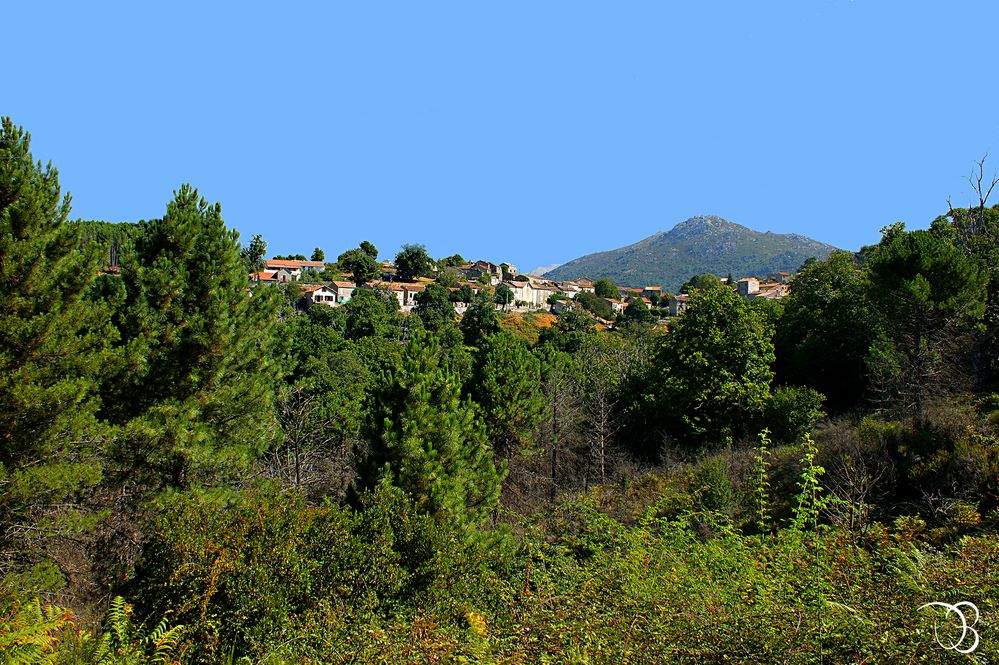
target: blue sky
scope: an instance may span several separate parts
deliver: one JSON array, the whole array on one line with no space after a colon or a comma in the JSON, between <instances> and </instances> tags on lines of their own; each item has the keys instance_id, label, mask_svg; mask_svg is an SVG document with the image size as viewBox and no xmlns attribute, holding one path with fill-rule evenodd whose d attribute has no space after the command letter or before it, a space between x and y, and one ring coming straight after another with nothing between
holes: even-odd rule
<instances>
[{"instance_id":1,"label":"blue sky","mask_svg":"<svg viewBox=\"0 0 999 665\"><path fill-rule=\"evenodd\" d=\"M963 205L971 196L966 180L976 160L991 152L990 171L999 170L999 1L798 0L786 2L564 2L159 3L12 3L0 15L0 112L32 132L34 155L59 167L63 188L73 194L74 216L122 222L157 216L180 183L190 182L223 207L224 217L244 238L263 233L271 253L309 253L318 244L331 257L367 238L389 256L404 242L423 242L432 254L508 260L525 270L634 242L695 214L715 214L762 231L799 232L850 250L877 240L879 228L898 219L922 228L952 200Z\"/></svg>"}]
</instances>

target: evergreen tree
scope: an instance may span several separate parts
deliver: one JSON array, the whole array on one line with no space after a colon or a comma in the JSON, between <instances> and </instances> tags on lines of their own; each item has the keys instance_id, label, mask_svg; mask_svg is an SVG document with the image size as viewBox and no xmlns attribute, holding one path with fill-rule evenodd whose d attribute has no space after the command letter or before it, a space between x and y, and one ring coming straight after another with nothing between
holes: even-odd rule
<instances>
[{"instance_id":1,"label":"evergreen tree","mask_svg":"<svg viewBox=\"0 0 999 665\"><path fill-rule=\"evenodd\" d=\"M906 232L900 229L887 234L870 259L870 298L880 319L880 330L867 358L873 389L886 402L921 423L926 400L933 393L955 389L970 375L969 355L973 343L968 334L983 317L986 307L986 280L977 263L948 241L927 231Z\"/></svg>"},{"instance_id":2,"label":"evergreen tree","mask_svg":"<svg viewBox=\"0 0 999 665\"><path fill-rule=\"evenodd\" d=\"M252 460L266 445L273 429L273 385L283 371L277 362L280 347L276 331L277 290L265 286L248 294L236 231L226 229L219 204L211 205L185 184L168 205L165 217L151 224L146 235L137 242L134 257L122 266L127 298L119 324L130 365L108 388L114 402L108 406L108 415L127 426L123 453L160 483L180 487Z\"/></svg>"},{"instance_id":3,"label":"evergreen tree","mask_svg":"<svg viewBox=\"0 0 999 665\"><path fill-rule=\"evenodd\" d=\"M510 333L500 332L486 338L477 352L474 373L470 383L470 393L479 406L496 454L508 459L523 448L526 436L537 423L544 405L540 386L541 374L540 361L530 351L523 340Z\"/></svg>"},{"instance_id":4,"label":"evergreen tree","mask_svg":"<svg viewBox=\"0 0 999 665\"><path fill-rule=\"evenodd\" d=\"M494 299L484 289L475 295L470 305L462 316L460 327L467 345L472 346L479 346L487 336L499 331L499 318L496 311Z\"/></svg>"},{"instance_id":5,"label":"evergreen tree","mask_svg":"<svg viewBox=\"0 0 999 665\"><path fill-rule=\"evenodd\" d=\"M316 247L313 252L311 256L311 261L322 262L325 260L325 255L324 251L320 248Z\"/></svg>"},{"instance_id":6,"label":"evergreen tree","mask_svg":"<svg viewBox=\"0 0 999 665\"><path fill-rule=\"evenodd\" d=\"M96 382L108 359L108 313L102 302L85 299L99 264L96 244L80 251L80 226L67 223L71 199L61 196L57 170L34 162L30 150L30 136L5 116L0 127L0 587L6 576L33 567L38 575L32 581L21 579L18 586L46 586L54 590L62 581L48 554L54 546L68 553L84 524L76 498L77 492L97 482L102 476L95 449L99 431L95 415L98 406Z\"/></svg>"},{"instance_id":7,"label":"evergreen tree","mask_svg":"<svg viewBox=\"0 0 999 665\"><path fill-rule=\"evenodd\" d=\"M241 253L244 263L246 272L251 273L262 271L265 266L264 258L266 254L267 243L265 242L260 234L256 234L252 238L248 246L241 249Z\"/></svg>"},{"instance_id":8,"label":"evergreen tree","mask_svg":"<svg viewBox=\"0 0 999 665\"><path fill-rule=\"evenodd\" d=\"M479 523L497 504L503 472L495 467L487 443L486 434L471 401L461 401L459 381L439 366L440 347L432 335L421 331L415 333L405 347L401 367L383 374L372 393L366 431L369 447L367 457L360 466L357 487L362 490L371 488L380 482L386 482L406 491L420 510L442 520L470 524Z\"/></svg>"}]
</instances>

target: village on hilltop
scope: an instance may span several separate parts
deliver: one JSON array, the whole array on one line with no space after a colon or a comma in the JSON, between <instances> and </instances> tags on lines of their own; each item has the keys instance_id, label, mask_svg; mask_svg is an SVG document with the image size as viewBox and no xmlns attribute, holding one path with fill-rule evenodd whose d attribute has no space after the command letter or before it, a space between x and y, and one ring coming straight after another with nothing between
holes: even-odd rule
<instances>
[{"instance_id":1,"label":"village on hilltop","mask_svg":"<svg viewBox=\"0 0 999 665\"><path fill-rule=\"evenodd\" d=\"M263 269L249 274L251 286L261 284L295 284L301 293L299 304L303 309L319 304L336 307L349 302L356 289L382 289L396 296L401 311L408 312L417 306L420 294L434 281L448 285L456 312L463 315L474 297L485 289L494 296L497 308L506 311L534 311L543 309L557 315L580 304L591 312L594 308L587 305L595 299L605 302L611 315L599 318L611 319L623 314L631 303L640 301L658 318L674 317L684 313L693 294L684 292L674 294L657 285L634 288L613 286L608 280L592 280L585 277L564 281L555 281L539 275L519 273L513 264L480 260L449 265L431 261L425 275L408 280L399 280L396 265L388 261L380 262L380 275L371 280L357 280L350 272L338 272L338 264L312 260L278 258L263 260ZM736 280L729 277L716 277L719 284L735 289L739 295L748 300L759 299L776 300L784 298L789 292L790 272L782 271L759 277L746 277ZM579 299L579 294L594 294ZM608 283L599 289L599 281ZM607 284L614 292L608 292Z\"/></svg>"}]
</instances>

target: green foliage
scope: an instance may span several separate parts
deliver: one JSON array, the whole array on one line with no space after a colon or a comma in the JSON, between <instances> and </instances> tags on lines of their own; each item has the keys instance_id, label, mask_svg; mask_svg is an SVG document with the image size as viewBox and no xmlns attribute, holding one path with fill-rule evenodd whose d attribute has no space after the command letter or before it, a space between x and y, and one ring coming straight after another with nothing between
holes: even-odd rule
<instances>
[{"instance_id":1,"label":"green foliage","mask_svg":"<svg viewBox=\"0 0 999 665\"><path fill-rule=\"evenodd\" d=\"M255 234L252 238L249 244L241 249L241 257L244 263L244 267L247 273L252 273L264 270L267 244L260 234Z\"/></svg>"},{"instance_id":2,"label":"green foliage","mask_svg":"<svg viewBox=\"0 0 999 665\"><path fill-rule=\"evenodd\" d=\"M586 292L580 292L574 298L575 302L579 303L582 307L596 316L606 320L614 319L614 312L612 307L606 299L594 293Z\"/></svg>"},{"instance_id":3,"label":"green foliage","mask_svg":"<svg viewBox=\"0 0 999 665\"><path fill-rule=\"evenodd\" d=\"M810 388L802 387L778 387L771 395L765 407L765 417L769 430L778 443L788 445L796 445L802 442L806 436L812 434L816 424L823 416L822 405L824 400L823 395Z\"/></svg>"},{"instance_id":4,"label":"green foliage","mask_svg":"<svg viewBox=\"0 0 999 665\"><path fill-rule=\"evenodd\" d=\"M754 456L753 479L753 496L756 520L756 527L760 533L765 533L769 528L769 504L772 487L770 481L769 467L770 463L769 458L771 454L769 433L769 429L764 429L759 436L759 443Z\"/></svg>"},{"instance_id":5,"label":"green foliage","mask_svg":"<svg viewBox=\"0 0 999 665\"><path fill-rule=\"evenodd\" d=\"M790 295L784 300L785 306L775 334L776 373L784 383L812 387L827 396L832 411L841 411L858 405L866 389L865 355L874 337L874 320L868 300L868 281L864 272L853 256L845 252L836 252L826 259L806 267L792 281Z\"/></svg>"},{"instance_id":6,"label":"green foliage","mask_svg":"<svg viewBox=\"0 0 999 665\"><path fill-rule=\"evenodd\" d=\"M109 380L105 394L105 415L124 427L116 457L133 471L151 476L153 483L181 487L213 478L221 472L243 468L266 446L273 425L273 389L283 371L280 362L282 343L276 335L277 291L270 288L258 289L249 297L236 233L224 227L219 204L210 205L186 184L176 193L163 218L153 222L122 269L127 298L119 318L122 346L127 362L122 371Z\"/></svg>"},{"instance_id":7,"label":"green foliage","mask_svg":"<svg viewBox=\"0 0 999 665\"><path fill-rule=\"evenodd\" d=\"M679 288L678 293L692 293L696 291L723 288L724 286L720 278L713 274L706 273L693 276Z\"/></svg>"},{"instance_id":8,"label":"green foliage","mask_svg":"<svg viewBox=\"0 0 999 665\"><path fill-rule=\"evenodd\" d=\"M460 327L467 345L476 347L481 345L485 338L499 331L499 318L497 314L493 297L483 289L470 301L470 305L462 316Z\"/></svg>"},{"instance_id":9,"label":"green foliage","mask_svg":"<svg viewBox=\"0 0 999 665\"><path fill-rule=\"evenodd\" d=\"M702 509L731 516L736 506L736 495L730 479L728 466L724 457L716 456L705 459L699 464L694 471L692 486L699 505Z\"/></svg>"},{"instance_id":10,"label":"green foliage","mask_svg":"<svg viewBox=\"0 0 999 665\"><path fill-rule=\"evenodd\" d=\"M459 381L439 366L440 347L435 338L421 331L413 334L406 345L401 364L396 370L384 373L371 394L370 411L365 430L369 445L367 455L359 469L358 487L363 490L384 483L401 488L410 496L419 510L444 521L472 524L478 523L495 507L503 472L495 468L487 443L486 433L478 418L474 404L461 400Z\"/></svg>"},{"instance_id":11,"label":"green foliage","mask_svg":"<svg viewBox=\"0 0 999 665\"><path fill-rule=\"evenodd\" d=\"M477 294L468 284L463 284L455 291L451 292L449 297L452 302L459 302L469 304L474 302Z\"/></svg>"},{"instance_id":12,"label":"green foliage","mask_svg":"<svg viewBox=\"0 0 999 665\"><path fill-rule=\"evenodd\" d=\"M549 272L548 276L556 280L575 279L581 276L605 277L622 286L641 287L652 284L662 285L666 290L675 292L692 275L705 274L722 275L732 271L736 276L765 275L772 272L796 270L808 257L824 257L835 251L833 247L799 235L759 232L714 216L692 217L678 224L667 232L661 232L630 245L581 257L568 262Z\"/></svg>"},{"instance_id":13,"label":"green foliage","mask_svg":"<svg viewBox=\"0 0 999 665\"><path fill-rule=\"evenodd\" d=\"M456 267L462 265L466 263L465 259L459 254L455 254L438 260L438 264L442 267Z\"/></svg>"},{"instance_id":14,"label":"green foliage","mask_svg":"<svg viewBox=\"0 0 999 665\"><path fill-rule=\"evenodd\" d=\"M382 271L377 259L377 252L372 245L370 247L374 254L365 250L362 242L362 247L346 251L337 258L337 266L339 270L352 275L352 279L356 285L360 286L379 277Z\"/></svg>"},{"instance_id":15,"label":"green foliage","mask_svg":"<svg viewBox=\"0 0 999 665\"><path fill-rule=\"evenodd\" d=\"M478 405L496 456L509 458L520 452L529 439L529 435L540 417L543 404L540 386L540 363L521 339L509 333L500 332L486 337L476 353L474 372L467 391Z\"/></svg>"},{"instance_id":16,"label":"green foliage","mask_svg":"<svg viewBox=\"0 0 999 665\"><path fill-rule=\"evenodd\" d=\"M404 244L395 257L396 276L401 281L409 282L418 277L429 276L433 262L424 246L420 244Z\"/></svg>"},{"instance_id":17,"label":"green foliage","mask_svg":"<svg viewBox=\"0 0 999 665\"><path fill-rule=\"evenodd\" d=\"M368 337L399 338L401 334L401 323L398 300L392 292L384 289L357 288L343 308L345 314L344 335L347 339L355 340Z\"/></svg>"},{"instance_id":18,"label":"green foliage","mask_svg":"<svg viewBox=\"0 0 999 665\"><path fill-rule=\"evenodd\" d=\"M506 284L498 284L495 290L494 301L497 304L502 305L504 309L514 301L514 295L512 290Z\"/></svg>"},{"instance_id":19,"label":"green foliage","mask_svg":"<svg viewBox=\"0 0 999 665\"><path fill-rule=\"evenodd\" d=\"M624 317L627 322L638 323L652 323L657 319L651 312L642 298L636 298L625 308Z\"/></svg>"},{"instance_id":20,"label":"green foliage","mask_svg":"<svg viewBox=\"0 0 999 665\"><path fill-rule=\"evenodd\" d=\"M870 259L871 286L870 297L879 317L879 335L868 356L873 388L883 402L918 421L922 419L926 400L933 392L950 391L960 387L962 378L968 374L968 342L966 335L983 316L986 308L986 282L978 264L953 245L929 231L899 232L887 235Z\"/></svg>"},{"instance_id":21,"label":"green foliage","mask_svg":"<svg viewBox=\"0 0 999 665\"><path fill-rule=\"evenodd\" d=\"M593 282L594 291L596 295L602 298L620 299L620 291L616 285L610 280L606 278L600 278Z\"/></svg>"},{"instance_id":22,"label":"green foliage","mask_svg":"<svg viewBox=\"0 0 999 665\"><path fill-rule=\"evenodd\" d=\"M678 318L671 331L661 336L650 379L656 400L667 417L667 428L678 440L693 444L729 443L762 413L770 395L771 365L773 361L772 328L743 300L728 288L695 293L684 316Z\"/></svg>"},{"instance_id":23,"label":"green foliage","mask_svg":"<svg viewBox=\"0 0 999 665\"><path fill-rule=\"evenodd\" d=\"M96 246L81 248L81 228L67 222L70 198L61 196L57 170L34 163L30 150L30 136L5 117L0 130L0 418L0 577L24 571L52 556L52 547L68 547L62 538L79 538L83 519L78 493L100 481L102 473L96 450L104 433L94 416L98 408L97 380L112 361L107 345L114 335L108 324L108 301L86 298L99 263Z\"/></svg>"},{"instance_id":24,"label":"green foliage","mask_svg":"<svg viewBox=\"0 0 999 665\"><path fill-rule=\"evenodd\" d=\"M446 287L436 283L427 284L425 289L416 296L416 306L412 312L421 319L426 330L433 332L443 331L445 329L454 327L456 316L455 308L450 298L450 293Z\"/></svg>"},{"instance_id":25,"label":"green foliage","mask_svg":"<svg viewBox=\"0 0 999 665\"><path fill-rule=\"evenodd\" d=\"M323 262L325 259L325 252L321 248L317 247L313 251L310 260L312 261Z\"/></svg>"}]
</instances>

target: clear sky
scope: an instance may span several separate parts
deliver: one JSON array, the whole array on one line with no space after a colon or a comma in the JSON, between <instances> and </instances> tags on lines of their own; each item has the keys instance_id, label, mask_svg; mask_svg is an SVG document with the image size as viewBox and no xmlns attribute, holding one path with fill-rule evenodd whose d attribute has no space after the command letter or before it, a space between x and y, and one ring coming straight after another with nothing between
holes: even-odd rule
<instances>
[{"instance_id":1,"label":"clear sky","mask_svg":"<svg viewBox=\"0 0 999 665\"><path fill-rule=\"evenodd\" d=\"M433 254L511 261L523 270L634 242L695 214L715 214L756 229L802 233L849 250L878 240L880 227L899 219L922 228L952 200L965 205L971 195L966 180L976 160L991 152L990 171L999 169L999 1L852 0L633 2L537 1L242 3L132 2L6 2L0 15L0 112L32 132L34 155L59 167L63 188L73 193L74 217L127 222L161 215L173 190L186 181L223 206L224 217L244 238L261 232L273 253L309 253L318 244L331 257L367 238L389 256L404 242L423 242Z\"/></svg>"}]
</instances>

